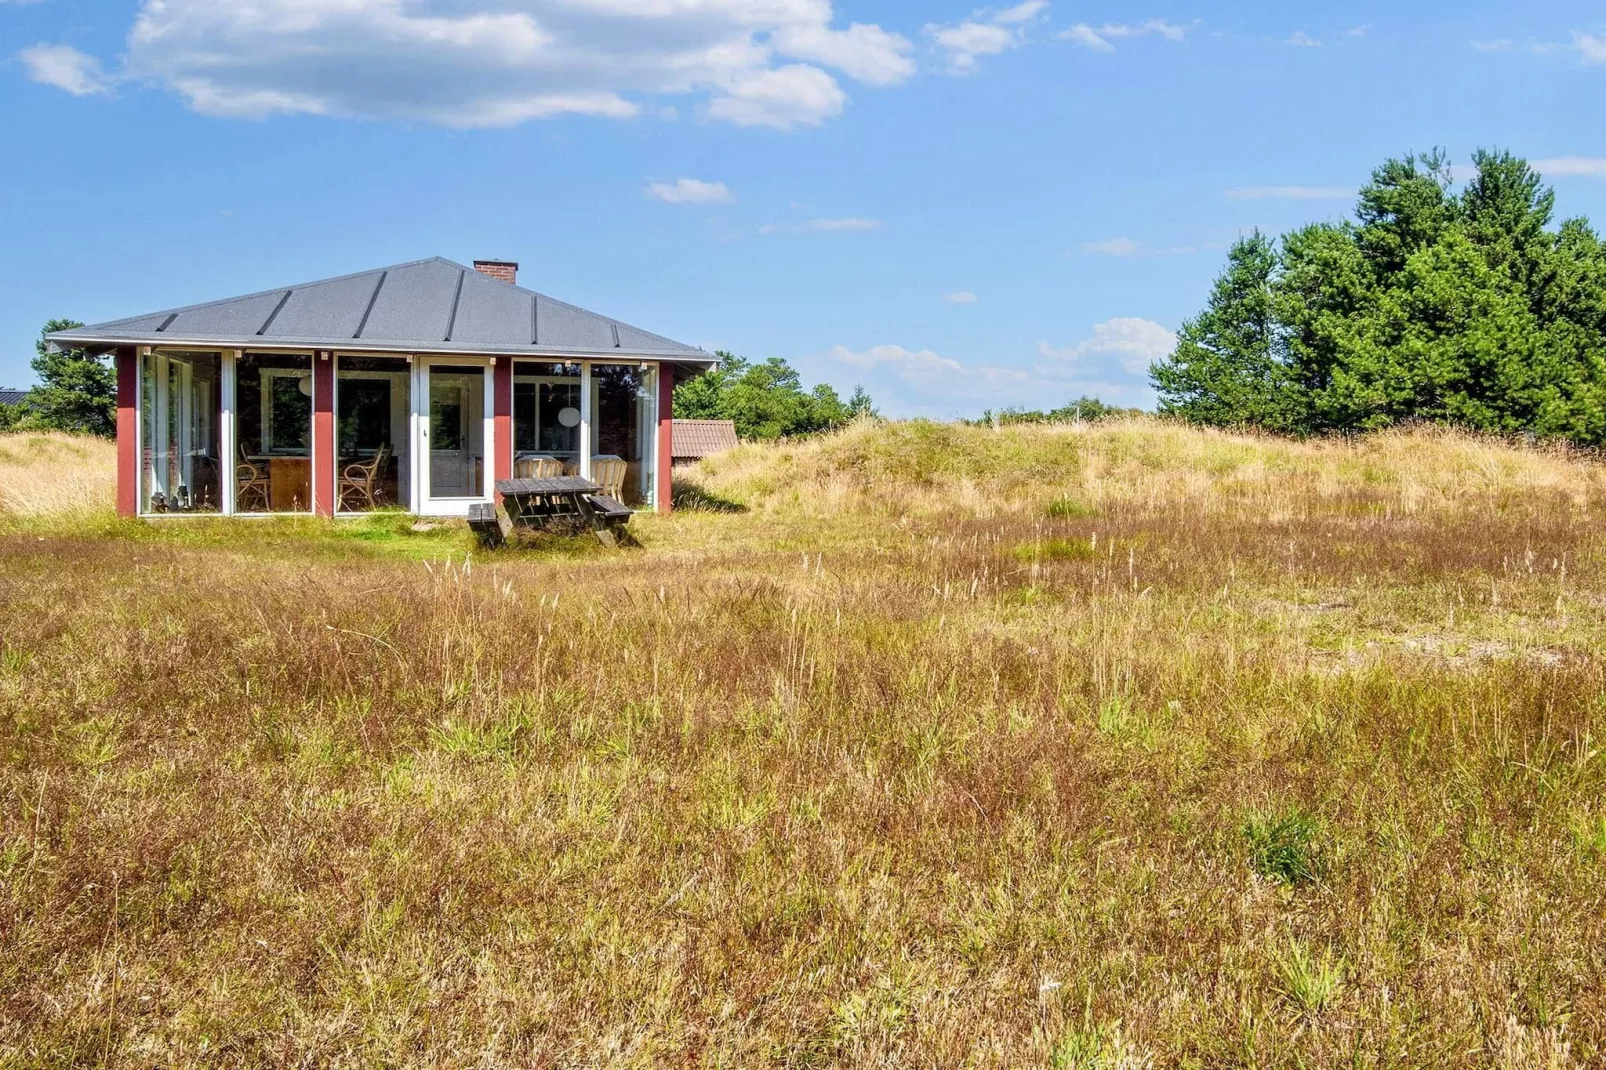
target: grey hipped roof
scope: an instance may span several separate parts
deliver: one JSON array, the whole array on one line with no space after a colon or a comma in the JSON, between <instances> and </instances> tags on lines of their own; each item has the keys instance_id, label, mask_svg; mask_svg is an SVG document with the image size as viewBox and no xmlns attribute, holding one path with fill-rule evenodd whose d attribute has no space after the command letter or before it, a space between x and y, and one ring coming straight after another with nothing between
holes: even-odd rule
<instances>
[{"instance_id":1,"label":"grey hipped roof","mask_svg":"<svg viewBox=\"0 0 1606 1070\"><path fill-rule=\"evenodd\" d=\"M54 333L47 340L66 346L101 348L117 345L217 346L231 348L270 347L420 353L459 353L648 358L706 367L718 362L708 353L488 276L439 257Z\"/></svg>"}]
</instances>

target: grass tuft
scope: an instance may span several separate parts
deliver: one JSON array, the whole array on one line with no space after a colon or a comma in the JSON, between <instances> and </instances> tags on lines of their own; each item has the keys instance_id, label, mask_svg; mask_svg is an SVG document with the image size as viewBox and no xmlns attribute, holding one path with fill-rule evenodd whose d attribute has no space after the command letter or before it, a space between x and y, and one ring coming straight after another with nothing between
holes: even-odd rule
<instances>
[{"instance_id":1,"label":"grass tuft","mask_svg":"<svg viewBox=\"0 0 1606 1070\"><path fill-rule=\"evenodd\" d=\"M1251 867L1263 878L1286 885L1295 886L1321 880L1325 866L1321 848L1322 824L1319 819L1296 806L1264 808L1251 815L1242 825L1242 833L1248 844Z\"/></svg>"},{"instance_id":2,"label":"grass tuft","mask_svg":"<svg viewBox=\"0 0 1606 1070\"><path fill-rule=\"evenodd\" d=\"M1317 955L1296 940L1291 940L1288 946L1276 959L1277 972L1285 996L1304 1014L1317 1014L1330 1008L1338 998L1344 983L1345 964L1342 958L1336 957L1325 951Z\"/></svg>"},{"instance_id":3,"label":"grass tuft","mask_svg":"<svg viewBox=\"0 0 1606 1070\"><path fill-rule=\"evenodd\" d=\"M1046 515L1053 519L1083 519L1090 518L1096 515L1096 510L1080 501L1073 498L1059 498L1050 502L1046 510Z\"/></svg>"}]
</instances>

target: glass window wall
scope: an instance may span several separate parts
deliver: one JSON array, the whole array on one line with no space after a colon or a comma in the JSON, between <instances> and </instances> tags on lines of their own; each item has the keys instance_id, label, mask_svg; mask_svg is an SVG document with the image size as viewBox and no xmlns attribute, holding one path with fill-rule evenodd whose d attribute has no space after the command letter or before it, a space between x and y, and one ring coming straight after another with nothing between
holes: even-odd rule
<instances>
[{"instance_id":1,"label":"glass window wall","mask_svg":"<svg viewBox=\"0 0 1606 1070\"><path fill-rule=\"evenodd\" d=\"M154 351L141 357L142 512L151 513L215 513L222 509L220 442L222 361L219 353Z\"/></svg>"},{"instance_id":2,"label":"glass window wall","mask_svg":"<svg viewBox=\"0 0 1606 1070\"><path fill-rule=\"evenodd\" d=\"M515 367L513 422L514 434L514 476L521 478L577 473L579 466L581 407L581 370L578 364L516 362Z\"/></svg>"},{"instance_id":3,"label":"glass window wall","mask_svg":"<svg viewBox=\"0 0 1606 1070\"><path fill-rule=\"evenodd\" d=\"M592 443L591 477L607 494L635 507L648 507L655 501L657 424L657 366L598 364L591 365L591 421Z\"/></svg>"},{"instance_id":4,"label":"glass window wall","mask_svg":"<svg viewBox=\"0 0 1606 1070\"><path fill-rule=\"evenodd\" d=\"M235 508L238 513L308 512L312 504L312 360L310 355L246 353L238 360L236 370L236 409Z\"/></svg>"},{"instance_id":5,"label":"glass window wall","mask_svg":"<svg viewBox=\"0 0 1606 1070\"><path fill-rule=\"evenodd\" d=\"M337 425L337 491L341 512L362 512L389 507L411 508L410 394L410 365L401 358L338 357L336 393Z\"/></svg>"}]
</instances>

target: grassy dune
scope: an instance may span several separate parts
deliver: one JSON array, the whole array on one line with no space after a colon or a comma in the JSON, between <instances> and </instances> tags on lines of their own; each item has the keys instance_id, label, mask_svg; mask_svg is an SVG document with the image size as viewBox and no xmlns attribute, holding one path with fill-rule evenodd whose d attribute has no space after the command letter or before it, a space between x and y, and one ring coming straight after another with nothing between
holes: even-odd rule
<instances>
[{"instance_id":1,"label":"grassy dune","mask_svg":"<svg viewBox=\"0 0 1606 1070\"><path fill-rule=\"evenodd\" d=\"M116 505L115 445L108 440L49 432L0 435L0 518L53 516L58 517L110 512Z\"/></svg>"},{"instance_id":2,"label":"grassy dune","mask_svg":"<svg viewBox=\"0 0 1606 1070\"><path fill-rule=\"evenodd\" d=\"M922 424L864 426L801 446L745 447L697 470L684 495L699 507L638 521L644 549L603 554L580 544L465 560L461 531L412 532L406 523L130 524L109 517L109 499L66 516L25 504L33 447L0 445L0 919L0 1065L786 1066L1588 1066L1606 1061L1606 571L1606 469L1586 458L1427 432L1309 445L1136 422L1087 428L972 429ZM104 487L104 454L73 478Z\"/></svg>"}]
</instances>

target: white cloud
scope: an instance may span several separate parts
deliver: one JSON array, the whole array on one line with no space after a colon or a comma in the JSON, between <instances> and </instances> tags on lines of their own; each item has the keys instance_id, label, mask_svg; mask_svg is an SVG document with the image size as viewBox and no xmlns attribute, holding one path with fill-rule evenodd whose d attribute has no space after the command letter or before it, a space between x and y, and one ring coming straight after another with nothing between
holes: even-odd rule
<instances>
[{"instance_id":1,"label":"white cloud","mask_svg":"<svg viewBox=\"0 0 1606 1070\"><path fill-rule=\"evenodd\" d=\"M724 182L708 182L692 178L682 178L672 182L653 182L648 184L645 191L649 198L672 204L727 204L735 201L735 196Z\"/></svg>"},{"instance_id":2,"label":"white cloud","mask_svg":"<svg viewBox=\"0 0 1606 1070\"><path fill-rule=\"evenodd\" d=\"M36 44L18 53L29 78L35 82L56 87L76 96L81 96L111 92L112 84L96 58L67 45Z\"/></svg>"},{"instance_id":3,"label":"white cloud","mask_svg":"<svg viewBox=\"0 0 1606 1070\"><path fill-rule=\"evenodd\" d=\"M1075 25L1057 35L1059 39L1068 40L1092 50L1106 52L1114 52L1116 47L1091 27L1084 23Z\"/></svg>"},{"instance_id":4,"label":"white cloud","mask_svg":"<svg viewBox=\"0 0 1606 1070\"><path fill-rule=\"evenodd\" d=\"M1470 43L1474 50L1487 53L1510 53L1520 48L1527 53L1542 56L1563 53L1577 53L1585 65L1606 64L1606 36L1574 30L1571 42L1561 42L1530 39L1523 44L1507 39L1476 40Z\"/></svg>"},{"instance_id":5,"label":"white cloud","mask_svg":"<svg viewBox=\"0 0 1606 1070\"><path fill-rule=\"evenodd\" d=\"M1353 190L1343 187L1289 186L1269 186L1241 187L1227 191L1226 197L1236 200L1253 200L1276 199L1302 200L1345 199L1355 194Z\"/></svg>"},{"instance_id":6,"label":"white cloud","mask_svg":"<svg viewBox=\"0 0 1606 1070\"><path fill-rule=\"evenodd\" d=\"M1045 371L1081 365L1094 358L1114 357L1124 371L1134 374L1144 373L1153 362L1168 355L1176 348L1175 333L1155 322L1140 318L1114 318L1094 326L1092 336L1070 347L1056 349L1046 342L1039 342L1038 351L1049 363L1039 367Z\"/></svg>"},{"instance_id":7,"label":"white cloud","mask_svg":"<svg viewBox=\"0 0 1606 1070\"><path fill-rule=\"evenodd\" d=\"M1573 31L1574 47L1581 55L1585 63L1590 64L1606 63L1606 36L1598 36L1577 31Z\"/></svg>"},{"instance_id":8,"label":"white cloud","mask_svg":"<svg viewBox=\"0 0 1606 1070\"><path fill-rule=\"evenodd\" d=\"M290 113L411 119L461 127L500 126L569 113L618 119L661 114L688 100L712 118L743 125L783 128L823 123L843 113L849 98L838 76L871 86L895 85L915 74L910 40L878 26L858 22L838 29L833 0L254 0L221 4L216 0L141 0L118 75L168 87L199 112L251 118ZM90 61L67 67L64 53L39 55L54 83L73 92L96 91L110 80Z\"/></svg>"},{"instance_id":9,"label":"white cloud","mask_svg":"<svg viewBox=\"0 0 1606 1070\"><path fill-rule=\"evenodd\" d=\"M1154 248L1126 237L1118 237L1102 241L1085 243L1081 247L1082 251L1093 254L1120 257L1159 257L1176 256L1192 254L1214 246L1174 246Z\"/></svg>"},{"instance_id":10,"label":"white cloud","mask_svg":"<svg viewBox=\"0 0 1606 1070\"><path fill-rule=\"evenodd\" d=\"M1367 36L1372 28L1371 24L1363 24L1352 28L1346 32L1347 36L1359 38Z\"/></svg>"},{"instance_id":11,"label":"white cloud","mask_svg":"<svg viewBox=\"0 0 1606 1070\"><path fill-rule=\"evenodd\" d=\"M1606 178L1606 158L1592 157L1562 157L1533 161L1531 166L1540 173L1551 176L1581 176Z\"/></svg>"},{"instance_id":12,"label":"white cloud","mask_svg":"<svg viewBox=\"0 0 1606 1070\"><path fill-rule=\"evenodd\" d=\"M792 64L780 68L755 71L741 76L709 104L709 115L746 126L764 126L783 129L796 125L818 125L839 115L845 108L847 97L834 78L819 68L801 64Z\"/></svg>"},{"instance_id":13,"label":"white cloud","mask_svg":"<svg viewBox=\"0 0 1606 1070\"><path fill-rule=\"evenodd\" d=\"M855 23L846 30L831 30L824 22L789 26L771 36L770 44L788 57L824 63L865 84L881 86L897 84L915 74L915 65L909 54L913 48L912 43L900 35L886 31L878 26Z\"/></svg>"},{"instance_id":14,"label":"white cloud","mask_svg":"<svg viewBox=\"0 0 1606 1070\"><path fill-rule=\"evenodd\" d=\"M1082 244L1082 249L1087 252L1118 257L1127 257L1137 255L1143 247L1137 242L1127 237L1117 237L1107 240Z\"/></svg>"},{"instance_id":15,"label":"white cloud","mask_svg":"<svg viewBox=\"0 0 1606 1070\"><path fill-rule=\"evenodd\" d=\"M810 231L837 232L858 232L878 230L884 225L881 220L858 218L838 218L836 219L817 219L809 222L806 226Z\"/></svg>"},{"instance_id":16,"label":"white cloud","mask_svg":"<svg viewBox=\"0 0 1606 1070\"><path fill-rule=\"evenodd\" d=\"M967 21L949 26L927 26L926 31L937 46L947 51L950 71L965 72L974 69L978 56L997 55L1016 47L1022 40L1017 31L1001 26Z\"/></svg>"},{"instance_id":17,"label":"white cloud","mask_svg":"<svg viewBox=\"0 0 1606 1070\"><path fill-rule=\"evenodd\" d=\"M934 372L964 374L965 368L959 362L942 356L930 350L913 351L897 345L881 345L862 351L854 351L838 344L828 354L830 359L856 367L866 369L888 366L905 375L921 376Z\"/></svg>"},{"instance_id":18,"label":"white cloud","mask_svg":"<svg viewBox=\"0 0 1606 1070\"><path fill-rule=\"evenodd\" d=\"M1103 368L1079 367L1076 360L1055 359L1040 362L1034 367L967 363L931 350L884 344L860 351L840 344L820 356L799 358L795 363L809 375L838 384L844 391L856 383L865 385L875 399L879 410L891 416L976 417L984 408L1049 408L1081 395L1096 396L1113 403L1138 406L1153 404L1153 394L1147 383L1147 364L1134 376L1116 361ZM1090 359L1081 365L1099 363ZM1096 356L1090 347L1087 356Z\"/></svg>"},{"instance_id":19,"label":"white cloud","mask_svg":"<svg viewBox=\"0 0 1606 1070\"><path fill-rule=\"evenodd\" d=\"M993 16L993 21L1002 24L1018 24L1034 20L1044 13L1050 6L1049 0L1026 0L1016 6L1000 12Z\"/></svg>"},{"instance_id":20,"label":"white cloud","mask_svg":"<svg viewBox=\"0 0 1606 1070\"><path fill-rule=\"evenodd\" d=\"M1028 24L1040 19L1049 6L1046 0L1027 0L1003 11L980 10L967 19L951 24L927 24L922 31L935 46L946 53L950 73L963 74L974 71L979 57L997 55L1016 48L1025 43Z\"/></svg>"},{"instance_id":21,"label":"white cloud","mask_svg":"<svg viewBox=\"0 0 1606 1070\"><path fill-rule=\"evenodd\" d=\"M1321 45L1320 41L1312 37L1303 30L1297 30L1282 42L1287 45L1298 47L1317 47Z\"/></svg>"},{"instance_id":22,"label":"white cloud","mask_svg":"<svg viewBox=\"0 0 1606 1070\"><path fill-rule=\"evenodd\" d=\"M947 294L942 298L946 303L960 305L964 305L975 304L979 302L979 298L975 293L968 291L961 291Z\"/></svg>"},{"instance_id":23,"label":"white cloud","mask_svg":"<svg viewBox=\"0 0 1606 1070\"><path fill-rule=\"evenodd\" d=\"M1113 40L1156 35L1173 42L1183 42L1188 28L1158 19L1151 19L1139 24L1106 24L1096 28L1084 23L1077 24L1059 33L1057 37L1096 51L1111 52L1115 51Z\"/></svg>"},{"instance_id":24,"label":"white cloud","mask_svg":"<svg viewBox=\"0 0 1606 1070\"><path fill-rule=\"evenodd\" d=\"M796 224L768 224L760 227L760 233L803 232L845 233L876 231L884 226L881 220L855 217L845 218L822 218Z\"/></svg>"}]
</instances>

